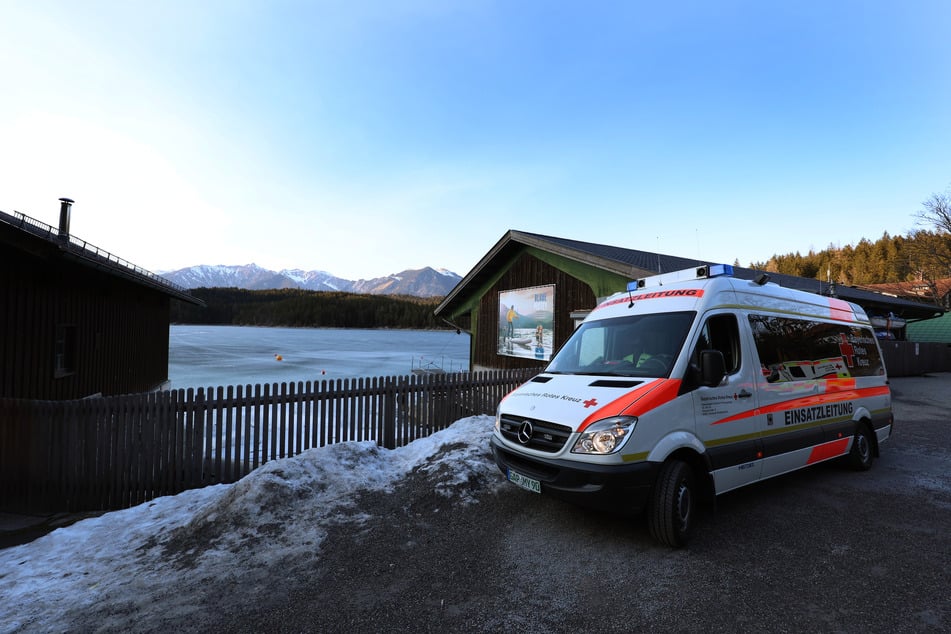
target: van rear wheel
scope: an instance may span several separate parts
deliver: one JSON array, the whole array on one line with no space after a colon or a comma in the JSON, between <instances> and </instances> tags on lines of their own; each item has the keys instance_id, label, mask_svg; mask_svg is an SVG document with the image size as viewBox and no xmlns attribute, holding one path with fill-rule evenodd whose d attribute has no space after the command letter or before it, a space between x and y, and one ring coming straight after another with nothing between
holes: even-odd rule
<instances>
[{"instance_id":1,"label":"van rear wheel","mask_svg":"<svg viewBox=\"0 0 951 634\"><path fill-rule=\"evenodd\" d=\"M854 470L861 471L865 471L871 468L874 458L874 450L870 433L868 426L864 423L860 423L857 428L853 438L852 447L848 457L849 466Z\"/></svg>"},{"instance_id":2,"label":"van rear wheel","mask_svg":"<svg viewBox=\"0 0 951 634\"><path fill-rule=\"evenodd\" d=\"M688 463L675 459L664 463L655 483L648 511L649 530L656 540L671 547L681 547L686 544L693 526L696 509L696 501L693 470Z\"/></svg>"}]
</instances>

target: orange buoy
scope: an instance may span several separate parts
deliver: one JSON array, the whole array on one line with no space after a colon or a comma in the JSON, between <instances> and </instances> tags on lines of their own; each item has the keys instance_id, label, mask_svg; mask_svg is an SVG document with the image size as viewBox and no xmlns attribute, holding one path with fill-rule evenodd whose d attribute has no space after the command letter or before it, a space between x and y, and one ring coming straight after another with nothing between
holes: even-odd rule
<instances>
[{"instance_id":1,"label":"orange buoy","mask_svg":"<svg viewBox=\"0 0 951 634\"><path fill-rule=\"evenodd\" d=\"M275 354L275 359L278 361L282 361L283 359L284 358L280 355L279 354Z\"/></svg>"}]
</instances>

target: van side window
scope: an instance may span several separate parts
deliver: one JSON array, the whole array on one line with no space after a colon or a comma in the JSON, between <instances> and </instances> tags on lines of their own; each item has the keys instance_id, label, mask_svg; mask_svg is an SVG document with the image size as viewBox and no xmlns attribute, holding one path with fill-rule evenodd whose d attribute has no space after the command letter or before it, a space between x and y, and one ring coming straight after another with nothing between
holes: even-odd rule
<instances>
[{"instance_id":1,"label":"van side window","mask_svg":"<svg viewBox=\"0 0 951 634\"><path fill-rule=\"evenodd\" d=\"M876 376L885 372L873 332L867 327L764 315L750 315L749 319L763 375L772 383L843 377Z\"/></svg>"},{"instance_id":2,"label":"van side window","mask_svg":"<svg viewBox=\"0 0 951 634\"><path fill-rule=\"evenodd\" d=\"M719 350L723 355L727 374L733 374L739 371L741 362L738 325L735 315L729 314L720 314L708 318L701 330L697 345L694 351L692 359L695 364L699 365L700 351L705 350Z\"/></svg>"}]
</instances>

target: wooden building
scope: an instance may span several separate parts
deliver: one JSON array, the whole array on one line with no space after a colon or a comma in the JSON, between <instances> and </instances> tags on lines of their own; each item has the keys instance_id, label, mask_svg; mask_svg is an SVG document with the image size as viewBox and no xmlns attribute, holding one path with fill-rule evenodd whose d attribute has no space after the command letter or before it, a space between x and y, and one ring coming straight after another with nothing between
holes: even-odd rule
<instances>
[{"instance_id":1,"label":"wooden building","mask_svg":"<svg viewBox=\"0 0 951 634\"><path fill-rule=\"evenodd\" d=\"M470 334L470 367L474 370L544 367L551 356L565 341L580 321L601 299L625 289L629 281L663 272L675 271L710 263L699 260L510 230L492 248L460 282L436 309L436 315L452 325ZM940 308L851 287L823 283L816 280L770 273L770 280L787 287L833 296L859 304L870 314L894 314L910 322L939 316L944 312ZM735 276L751 280L763 272L736 267Z\"/></svg>"},{"instance_id":2,"label":"wooden building","mask_svg":"<svg viewBox=\"0 0 951 634\"><path fill-rule=\"evenodd\" d=\"M19 213L0 213L0 398L58 400L141 392L160 388L167 382L170 302L174 299L202 305L183 288L68 234L72 200L62 199L58 229Z\"/></svg>"},{"instance_id":3,"label":"wooden building","mask_svg":"<svg viewBox=\"0 0 951 634\"><path fill-rule=\"evenodd\" d=\"M931 281L924 280L905 282L865 285L861 288L905 299L938 305L951 311L951 277Z\"/></svg>"}]
</instances>

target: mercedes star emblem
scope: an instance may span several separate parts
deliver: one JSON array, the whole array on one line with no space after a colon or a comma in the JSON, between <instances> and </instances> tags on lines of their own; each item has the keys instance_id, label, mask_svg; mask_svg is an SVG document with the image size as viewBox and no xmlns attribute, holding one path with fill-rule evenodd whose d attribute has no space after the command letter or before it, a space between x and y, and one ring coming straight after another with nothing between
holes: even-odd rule
<instances>
[{"instance_id":1,"label":"mercedes star emblem","mask_svg":"<svg viewBox=\"0 0 951 634\"><path fill-rule=\"evenodd\" d=\"M521 444L527 444L531 441L533 433L533 428L531 423L527 420L522 423L519 429L518 435L518 439Z\"/></svg>"}]
</instances>

